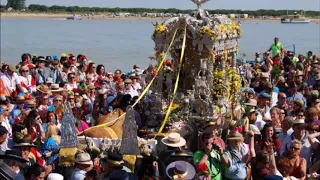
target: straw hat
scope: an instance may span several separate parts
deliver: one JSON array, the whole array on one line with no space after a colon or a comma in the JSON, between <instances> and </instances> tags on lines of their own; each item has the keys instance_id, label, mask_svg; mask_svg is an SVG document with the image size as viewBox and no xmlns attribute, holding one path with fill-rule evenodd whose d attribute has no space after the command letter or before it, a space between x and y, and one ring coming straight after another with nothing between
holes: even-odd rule
<instances>
[{"instance_id":1,"label":"straw hat","mask_svg":"<svg viewBox=\"0 0 320 180\"><path fill-rule=\"evenodd\" d=\"M77 164L92 165L93 163L89 154L87 153L82 153L78 154L75 161Z\"/></svg>"},{"instance_id":2,"label":"straw hat","mask_svg":"<svg viewBox=\"0 0 320 180\"><path fill-rule=\"evenodd\" d=\"M185 161L176 161L171 163L167 166L166 171L167 176L171 179L180 179L189 180L194 179L195 173L196 175L196 171L194 167L194 166L189 163Z\"/></svg>"},{"instance_id":3,"label":"straw hat","mask_svg":"<svg viewBox=\"0 0 320 180\"><path fill-rule=\"evenodd\" d=\"M229 135L228 136L228 140L239 140L243 138L242 134L240 132L236 131L230 131Z\"/></svg>"},{"instance_id":4,"label":"straw hat","mask_svg":"<svg viewBox=\"0 0 320 180\"><path fill-rule=\"evenodd\" d=\"M96 85L95 87L94 84L90 84L88 87L88 89L96 89Z\"/></svg>"},{"instance_id":5,"label":"straw hat","mask_svg":"<svg viewBox=\"0 0 320 180\"><path fill-rule=\"evenodd\" d=\"M13 148L26 147L31 147L29 148L33 147L37 147L37 146L32 144L31 140L27 139L24 139L20 140L20 142L14 145Z\"/></svg>"},{"instance_id":6,"label":"straw hat","mask_svg":"<svg viewBox=\"0 0 320 180\"><path fill-rule=\"evenodd\" d=\"M249 127L249 131L251 131L255 134L260 135L261 133L259 129L256 125L252 124L250 124Z\"/></svg>"},{"instance_id":7,"label":"straw hat","mask_svg":"<svg viewBox=\"0 0 320 180\"><path fill-rule=\"evenodd\" d=\"M293 101L295 102L293 103L297 103L299 106L303 107L304 105L304 101L301 99L297 99Z\"/></svg>"},{"instance_id":8,"label":"straw hat","mask_svg":"<svg viewBox=\"0 0 320 180\"><path fill-rule=\"evenodd\" d=\"M247 103L244 103L245 106L252 106L256 107L257 105L257 100L255 99L249 99Z\"/></svg>"},{"instance_id":9,"label":"straw hat","mask_svg":"<svg viewBox=\"0 0 320 180\"><path fill-rule=\"evenodd\" d=\"M127 79L123 82L126 84L131 84L132 82L132 80L131 79Z\"/></svg>"},{"instance_id":10,"label":"straw hat","mask_svg":"<svg viewBox=\"0 0 320 180\"><path fill-rule=\"evenodd\" d=\"M170 133L169 135L161 140L163 144L164 144L171 147L181 147L185 145L186 144L186 140L182 137L181 136L179 133Z\"/></svg>"},{"instance_id":11,"label":"straw hat","mask_svg":"<svg viewBox=\"0 0 320 180\"><path fill-rule=\"evenodd\" d=\"M293 121L293 125L301 124L305 124L305 120L303 119L295 119L297 120Z\"/></svg>"},{"instance_id":12,"label":"straw hat","mask_svg":"<svg viewBox=\"0 0 320 180\"><path fill-rule=\"evenodd\" d=\"M269 77L267 73L263 72L262 72L260 77L263 78L268 78Z\"/></svg>"},{"instance_id":13,"label":"straw hat","mask_svg":"<svg viewBox=\"0 0 320 180\"><path fill-rule=\"evenodd\" d=\"M299 70L297 72L296 70L295 77L304 76L303 72Z\"/></svg>"},{"instance_id":14,"label":"straw hat","mask_svg":"<svg viewBox=\"0 0 320 180\"><path fill-rule=\"evenodd\" d=\"M60 89L59 84L51 84L50 89L51 92L59 92L63 91L63 88L61 88Z\"/></svg>"},{"instance_id":15,"label":"straw hat","mask_svg":"<svg viewBox=\"0 0 320 180\"><path fill-rule=\"evenodd\" d=\"M15 71L16 71L16 66L17 65L11 64L9 65L8 66L8 70Z\"/></svg>"},{"instance_id":16,"label":"straw hat","mask_svg":"<svg viewBox=\"0 0 320 180\"><path fill-rule=\"evenodd\" d=\"M52 95L51 91L50 91L48 86L43 84L36 87L38 88L35 89L38 89L36 90L42 93L48 94L50 97Z\"/></svg>"}]
</instances>

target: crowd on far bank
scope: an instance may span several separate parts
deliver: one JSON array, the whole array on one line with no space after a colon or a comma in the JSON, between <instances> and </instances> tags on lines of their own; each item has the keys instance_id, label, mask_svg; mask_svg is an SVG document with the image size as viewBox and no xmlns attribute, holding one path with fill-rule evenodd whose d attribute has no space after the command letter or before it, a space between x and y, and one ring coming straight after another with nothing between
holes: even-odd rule
<instances>
[{"instance_id":1,"label":"crowd on far bank","mask_svg":"<svg viewBox=\"0 0 320 180\"><path fill-rule=\"evenodd\" d=\"M241 180L250 179L257 180L282 179L289 180L317 178L320 167L320 133L319 129L320 101L320 59L310 51L305 55L297 55L293 52L284 50L277 37L268 50L262 54L257 51L255 61L251 65L238 60L237 68L243 82L239 101L241 113L230 120L228 126L222 124L224 118L219 115L215 121L209 121L201 129L196 143L189 143L190 137L184 137L177 132L165 132L157 138L158 142L156 154L150 152L154 150L150 146L145 146L142 160L137 157L133 163L117 150L106 152L87 150L76 150L74 157L66 158L61 147L62 134L61 129L64 119L66 105L71 108L71 113L77 121L72 126L76 135L96 125L96 120L118 109L126 110L126 106L134 104L148 82L148 78L142 78L144 74L151 73L150 77L157 76L154 72L134 66L130 72L124 74L119 68L113 72L107 72L104 65L89 61L85 55L61 54L61 56L42 56L23 54L18 64L2 64L0 75L0 179L55 180L65 179L78 180L106 179L113 180L154 179L170 179ZM135 110L135 119L138 130L144 128L149 120L151 103L144 97ZM172 68L174 59L168 59L165 65Z\"/></svg>"}]
</instances>

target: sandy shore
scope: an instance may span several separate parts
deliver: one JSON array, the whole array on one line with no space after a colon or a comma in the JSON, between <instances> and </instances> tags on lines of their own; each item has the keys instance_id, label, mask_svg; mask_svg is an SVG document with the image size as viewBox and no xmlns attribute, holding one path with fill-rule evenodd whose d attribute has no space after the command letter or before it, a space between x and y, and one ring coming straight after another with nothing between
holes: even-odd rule
<instances>
[{"instance_id":1,"label":"sandy shore","mask_svg":"<svg viewBox=\"0 0 320 180\"><path fill-rule=\"evenodd\" d=\"M40 13L1 13L1 19L64 19L70 16L72 16L72 14L66 14ZM105 15L97 15L93 16L82 16L82 19L87 20L164 20L168 18L155 17L157 18L145 17L131 17L133 16L127 17L113 17L115 18ZM280 18L276 18L266 19L259 18L253 19L254 18L250 18L248 19L235 19L233 20L248 21L280 21ZM311 19L311 22L319 23L320 22L320 18L315 18Z\"/></svg>"}]
</instances>

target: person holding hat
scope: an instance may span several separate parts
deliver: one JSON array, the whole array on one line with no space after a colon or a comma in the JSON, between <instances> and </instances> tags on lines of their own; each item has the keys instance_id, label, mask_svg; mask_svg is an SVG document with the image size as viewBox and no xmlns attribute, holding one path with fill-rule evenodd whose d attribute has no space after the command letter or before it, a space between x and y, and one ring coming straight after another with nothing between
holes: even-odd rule
<instances>
[{"instance_id":1,"label":"person holding hat","mask_svg":"<svg viewBox=\"0 0 320 180\"><path fill-rule=\"evenodd\" d=\"M202 145L201 150L196 151L194 154L194 163L198 169L202 169L200 167L205 165L208 169L209 174L208 174L211 178L211 180L221 180L222 178L222 172L223 168L220 163L221 159L220 155L223 153L223 149L221 147L214 143L213 138L212 132L207 132L201 135L201 143Z\"/></svg>"},{"instance_id":2,"label":"person holding hat","mask_svg":"<svg viewBox=\"0 0 320 180\"><path fill-rule=\"evenodd\" d=\"M298 140L301 144L301 148L304 150L299 152L302 158L303 157L307 162L307 168L310 168L311 166L311 155L314 149L313 148L315 147L312 147L310 142L308 141L308 137L307 133L305 129L306 128L304 119L296 119L293 123L293 134L292 132L291 136L288 136L283 140L282 145L280 149L280 155L285 156L283 155L287 155L290 150L292 145L291 144L292 140Z\"/></svg>"},{"instance_id":3,"label":"person holding hat","mask_svg":"<svg viewBox=\"0 0 320 180\"><path fill-rule=\"evenodd\" d=\"M7 164L14 172L18 173L17 174L15 178L17 180L23 180L25 179L24 176L20 170L20 167L22 163L26 163L27 162L26 160L22 158L22 156L21 152L16 151L12 150L7 150L4 155L0 155L0 157L6 165Z\"/></svg>"},{"instance_id":4,"label":"person holding hat","mask_svg":"<svg viewBox=\"0 0 320 180\"><path fill-rule=\"evenodd\" d=\"M131 79L127 79L124 81L125 89L124 87L124 92L125 96L127 94L131 95L131 99L132 98L136 96L139 96L139 94L137 90L133 88L132 84L132 80Z\"/></svg>"},{"instance_id":5,"label":"person holding hat","mask_svg":"<svg viewBox=\"0 0 320 180\"><path fill-rule=\"evenodd\" d=\"M81 180L85 179L86 175L86 173L92 169L93 165L93 161L91 159L90 154L86 153L79 153L76 158L75 163L76 161L76 167L72 173L71 178L71 180Z\"/></svg>"}]
</instances>

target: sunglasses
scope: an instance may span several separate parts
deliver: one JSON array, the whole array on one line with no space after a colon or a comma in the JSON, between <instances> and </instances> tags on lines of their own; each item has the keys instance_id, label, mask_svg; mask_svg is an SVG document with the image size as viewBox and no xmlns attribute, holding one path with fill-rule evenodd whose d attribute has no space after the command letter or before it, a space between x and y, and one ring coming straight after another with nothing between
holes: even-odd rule
<instances>
[{"instance_id":1,"label":"sunglasses","mask_svg":"<svg viewBox=\"0 0 320 180\"><path fill-rule=\"evenodd\" d=\"M73 76L68 78L73 79L76 77Z\"/></svg>"},{"instance_id":2,"label":"sunglasses","mask_svg":"<svg viewBox=\"0 0 320 180\"><path fill-rule=\"evenodd\" d=\"M9 111L9 109L5 109L2 111Z\"/></svg>"},{"instance_id":3,"label":"sunglasses","mask_svg":"<svg viewBox=\"0 0 320 180\"><path fill-rule=\"evenodd\" d=\"M20 72L30 72L27 70L23 70Z\"/></svg>"},{"instance_id":4,"label":"sunglasses","mask_svg":"<svg viewBox=\"0 0 320 180\"><path fill-rule=\"evenodd\" d=\"M62 100L54 100L54 102L62 102Z\"/></svg>"},{"instance_id":5,"label":"sunglasses","mask_svg":"<svg viewBox=\"0 0 320 180\"><path fill-rule=\"evenodd\" d=\"M94 66L92 67L90 68L97 68Z\"/></svg>"}]
</instances>

